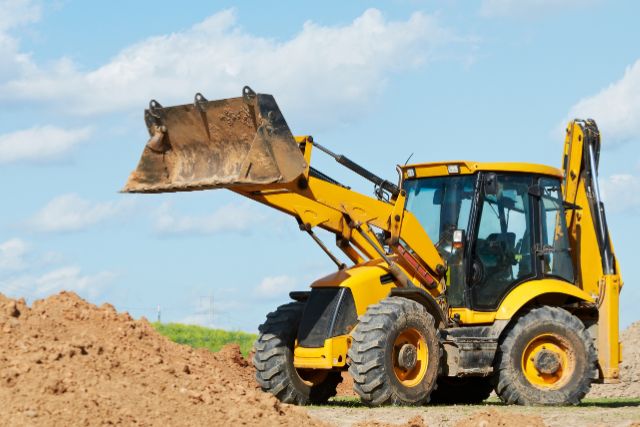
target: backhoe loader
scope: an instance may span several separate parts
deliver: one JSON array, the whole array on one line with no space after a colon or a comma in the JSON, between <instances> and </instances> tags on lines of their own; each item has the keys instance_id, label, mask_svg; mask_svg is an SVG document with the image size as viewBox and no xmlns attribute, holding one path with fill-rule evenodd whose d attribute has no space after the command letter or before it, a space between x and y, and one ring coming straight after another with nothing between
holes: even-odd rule
<instances>
[{"instance_id":1,"label":"backhoe loader","mask_svg":"<svg viewBox=\"0 0 640 427\"><path fill-rule=\"evenodd\" d=\"M197 93L193 103L166 108L153 99L144 115L150 138L123 191L135 193L174 192L224 188L290 215L336 265L336 271L311 283L310 289L290 293L291 301L268 314L255 345L254 363L258 385L285 403L319 404L334 396L344 370L353 378L355 391L365 405L416 405L430 402L475 403L486 399L493 390L506 404L551 405L579 404L594 382L617 382L619 377L618 302L622 285L619 266L613 250L598 186L600 135L594 120L573 120L567 126L561 168L525 163L490 163L455 161L410 164L397 167L398 183L382 179L346 157L333 152L308 136L293 136L274 98L245 87L241 97L212 101ZM362 194L311 166L314 154L322 152L375 185L373 196ZM341 258L316 235L317 228L334 233Z\"/></svg>"}]
</instances>

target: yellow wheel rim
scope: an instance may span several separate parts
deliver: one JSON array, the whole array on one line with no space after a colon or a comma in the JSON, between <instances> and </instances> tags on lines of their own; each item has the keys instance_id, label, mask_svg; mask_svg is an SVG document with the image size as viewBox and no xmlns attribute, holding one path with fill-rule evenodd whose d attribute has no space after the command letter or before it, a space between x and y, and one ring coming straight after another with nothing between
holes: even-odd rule
<instances>
[{"instance_id":1,"label":"yellow wheel rim","mask_svg":"<svg viewBox=\"0 0 640 427\"><path fill-rule=\"evenodd\" d=\"M569 381L575 369L575 356L568 342L564 338L554 334L541 334L529 342L526 346L522 358L522 370L527 381L539 388L546 389L556 389L561 387Z\"/></svg>"},{"instance_id":2,"label":"yellow wheel rim","mask_svg":"<svg viewBox=\"0 0 640 427\"><path fill-rule=\"evenodd\" d=\"M427 370L429 353L425 339L419 331L413 328L409 328L401 332L394 341L393 352L393 367L395 375L402 385L409 387L413 387L421 383Z\"/></svg>"}]
</instances>

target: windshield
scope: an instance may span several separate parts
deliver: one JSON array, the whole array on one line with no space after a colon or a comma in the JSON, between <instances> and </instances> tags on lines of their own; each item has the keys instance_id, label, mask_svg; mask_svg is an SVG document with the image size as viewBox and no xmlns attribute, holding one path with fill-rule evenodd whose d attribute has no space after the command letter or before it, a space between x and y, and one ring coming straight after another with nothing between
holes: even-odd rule
<instances>
[{"instance_id":1,"label":"windshield","mask_svg":"<svg viewBox=\"0 0 640 427\"><path fill-rule=\"evenodd\" d=\"M420 222L424 229L435 244L438 251L448 265L447 284L448 288L447 292L449 305L454 306L463 306L465 275L463 250L453 248L453 231L457 229L467 231L474 191L475 175L458 175L454 176L427 178L408 180L404 182L404 188L407 193L407 210L413 213Z\"/></svg>"},{"instance_id":2,"label":"windshield","mask_svg":"<svg viewBox=\"0 0 640 427\"><path fill-rule=\"evenodd\" d=\"M456 229L467 230L474 187L475 175L461 175L418 179L405 181L404 188L407 193L407 209L415 215L431 239L441 248L446 241L451 239L452 231Z\"/></svg>"}]
</instances>

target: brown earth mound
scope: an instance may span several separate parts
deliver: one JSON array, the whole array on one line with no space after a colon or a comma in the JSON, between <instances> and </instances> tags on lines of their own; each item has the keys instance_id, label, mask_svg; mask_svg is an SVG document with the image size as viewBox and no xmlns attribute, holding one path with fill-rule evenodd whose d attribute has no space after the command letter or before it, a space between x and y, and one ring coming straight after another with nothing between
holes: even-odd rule
<instances>
[{"instance_id":1,"label":"brown earth mound","mask_svg":"<svg viewBox=\"0 0 640 427\"><path fill-rule=\"evenodd\" d=\"M230 346L218 353L194 349L171 342L157 333L146 320L134 320L126 313L120 314L110 305L94 306L72 293L63 292L27 307L23 300L13 300L0 295L0 422L4 426L43 425L90 425L117 424L145 426L156 425L255 425L316 426L320 424L298 408L278 402L274 397L256 390L251 367L241 355L237 346Z\"/></svg>"},{"instance_id":2,"label":"brown earth mound","mask_svg":"<svg viewBox=\"0 0 640 427\"><path fill-rule=\"evenodd\" d=\"M623 361L620 368L620 383L616 384L594 384L587 398L611 398L622 397L620 398L640 397L640 321L637 321L624 330L620 335L623 346Z\"/></svg>"}]
</instances>

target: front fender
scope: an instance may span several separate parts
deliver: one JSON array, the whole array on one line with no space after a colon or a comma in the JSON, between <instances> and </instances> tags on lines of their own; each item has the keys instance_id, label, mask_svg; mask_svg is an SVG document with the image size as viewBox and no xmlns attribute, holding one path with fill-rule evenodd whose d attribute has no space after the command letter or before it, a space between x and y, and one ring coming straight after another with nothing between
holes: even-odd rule
<instances>
[{"instance_id":1,"label":"front fender","mask_svg":"<svg viewBox=\"0 0 640 427\"><path fill-rule=\"evenodd\" d=\"M386 269L381 266L373 264L365 264L338 271L319 279L312 283L311 288L334 287L345 287L350 289L354 300L357 314L359 316L363 315L371 304L377 303L388 296L391 289L397 286L392 277Z\"/></svg>"}]
</instances>

